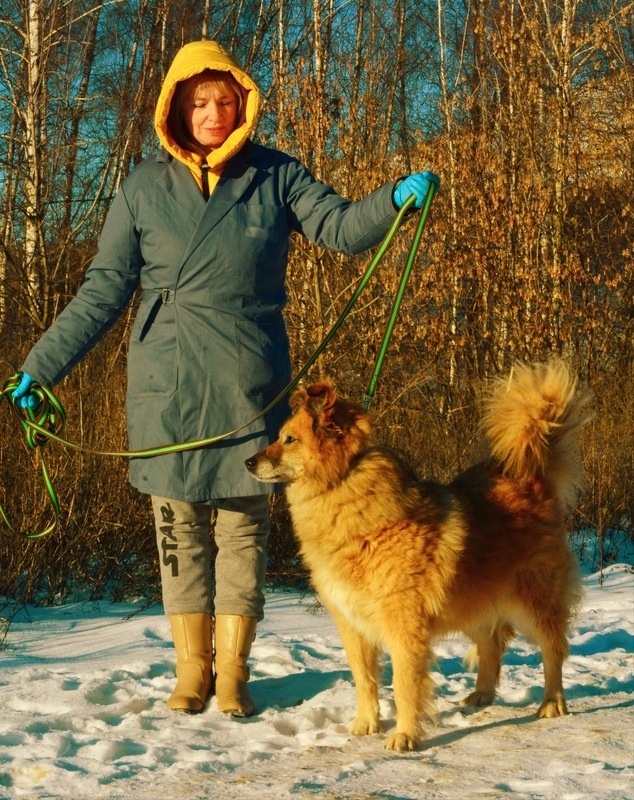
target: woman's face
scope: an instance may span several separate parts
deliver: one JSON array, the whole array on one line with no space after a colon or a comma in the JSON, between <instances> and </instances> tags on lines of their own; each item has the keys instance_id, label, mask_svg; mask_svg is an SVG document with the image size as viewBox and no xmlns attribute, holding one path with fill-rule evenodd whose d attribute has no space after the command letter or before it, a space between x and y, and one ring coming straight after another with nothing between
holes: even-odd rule
<instances>
[{"instance_id":1,"label":"woman's face","mask_svg":"<svg viewBox=\"0 0 634 800\"><path fill-rule=\"evenodd\" d=\"M207 153L221 146L236 127L239 107L238 97L231 87L223 83L211 83L202 80L202 85L196 87L191 96L191 100L186 101L184 118L187 129L190 135L201 147Z\"/></svg>"}]
</instances>

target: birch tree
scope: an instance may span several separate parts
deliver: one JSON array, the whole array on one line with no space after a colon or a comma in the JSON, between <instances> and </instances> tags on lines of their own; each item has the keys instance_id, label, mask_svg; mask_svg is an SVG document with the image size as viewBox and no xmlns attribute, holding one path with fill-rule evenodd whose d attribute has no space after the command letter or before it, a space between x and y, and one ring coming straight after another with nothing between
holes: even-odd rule
<instances>
[{"instance_id":1,"label":"birch tree","mask_svg":"<svg viewBox=\"0 0 634 800\"><path fill-rule=\"evenodd\" d=\"M5 5L0 20L3 54L0 64L0 80L4 90L2 101L8 113L7 161L4 173L6 215L3 222L2 250L7 258L3 288L12 295L14 312L41 330L49 323L59 295L66 246L72 237L72 228L86 220L75 217L81 121L84 117L94 54L95 36L101 7L82 3L48 2L44 0L20 0ZM64 113L67 108L73 109L69 117Z\"/></svg>"}]
</instances>

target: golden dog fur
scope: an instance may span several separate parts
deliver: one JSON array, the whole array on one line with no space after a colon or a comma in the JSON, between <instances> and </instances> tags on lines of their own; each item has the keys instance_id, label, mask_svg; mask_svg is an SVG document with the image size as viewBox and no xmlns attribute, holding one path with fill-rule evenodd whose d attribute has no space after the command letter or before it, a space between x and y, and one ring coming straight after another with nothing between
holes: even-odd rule
<instances>
[{"instance_id":1,"label":"golden dog fur","mask_svg":"<svg viewBox=\"0 0 634 800\"><path fill-rule=\"evenodd\" d=\"M371 443L371 418L358 406L338 396L329 381L296 391L291 398L292 416L282 427L277 441L245 462L258 480L284 483L294 529L317 592L337 623L356 686L358 710L349 730L356 734L379 733L378 660L383 647L392 659L397 728L386 740L388 750L414 749L421 735L420 724L425 713L433 717L433 695L429 669L433 637L461 631L473 640L477 651L478 673L474 690L462 703L481 707L494 701L503 652L516 630L540 646L546 686L538 717L555 717L567 713L562 686L562 665L567 655L567 628L581 594L576 561L568 547L564 513L582 482L583 474L576 441L577 430L590 419L588 391L578 391L576 381L561 361L531 366L515 365L510 378L496 381L487 397L482 426L489 457L457 476L449 486L419 480L394 452Z\"/></svg>"}]
</instances>

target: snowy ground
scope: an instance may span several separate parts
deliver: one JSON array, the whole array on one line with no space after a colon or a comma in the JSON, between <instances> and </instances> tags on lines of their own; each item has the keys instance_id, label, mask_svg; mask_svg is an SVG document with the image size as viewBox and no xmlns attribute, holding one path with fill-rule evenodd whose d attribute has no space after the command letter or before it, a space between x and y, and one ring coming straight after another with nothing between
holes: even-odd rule
<instances>
[{"instance_id":1,"label":"snowy ground","mask_svg":"<svg viewBox=\"0 0 634 800\"><path fill-rule=\"evenodd\" d=\"M506 656L499 698L493 707L466 714L458 703L474 683L461 661L468 647L460 637L437 645L438 722L420 752L397 755L384 751L382 736L350 737L346 728L354 713L354 689L333 623L324 612L312 613L313 598L279 592L268 596L267 613L253 648L251 690L260 715L244 721L220 716L213 701L201 716L183 716L168 711L165 704L173 683L173 654L167 622L158 608L141 611L133 605L70 605L49 609L27 609L12 621L0 658L0 797L151 800L256 798L260 800L293 798L415 800L490 798L550 798L558 800L631 800L634 796L634 678L633 674L634 576L631 566L609 567L602 588L597 574L586 579L586 597L571 636L571 656L564 669L570 715L562 719L535 720L542 684L540 657L524 641L516 641ZM381 707L389 729L394 715L388 663Z\"/></svg>"}]
</instances>

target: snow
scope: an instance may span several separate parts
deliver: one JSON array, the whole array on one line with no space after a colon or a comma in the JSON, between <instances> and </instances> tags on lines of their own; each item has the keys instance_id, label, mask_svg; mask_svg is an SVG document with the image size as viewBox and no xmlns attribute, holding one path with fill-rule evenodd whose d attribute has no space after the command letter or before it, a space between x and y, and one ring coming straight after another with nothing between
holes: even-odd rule
<instances>
[{"instance_id":1,"label":"snow","mask_svg":"<svg viewBox=\"0 0 634 800\"><path fill-rule=\"evenodd\" d=\"M353 737L346 730L354 715L354 689L334 624L312 597L278 591L267 595L266 615L253 648L251 690L259 715L241 721L219 714L213 699L204 713L191 717L170 712L165 705L173 684L174 655L168 623L160 608L129 604L69 604L54 608L26 608L13 618L0 657L0 798L146 799L180 799L293 798L415 800L552 798L558 800L631 800L634 796L634 677L633 673L634 573L629 565L613 565L603 573L587 576L585 599L571 634L571 654L563 672L570 715L552 720L537 720L535 714L542 690L541 660L534 647L521 640L514 641L505 658L499 695L493 707L468 711L458 704L474 684L462 661L469 644L459 637L437 643L434 676L437 687L438 718L420 751L399 755L383 750L383 736ZM381 704L387 730L394 724L390 666L386 660Z\"/></svg>"}]
</instances>

